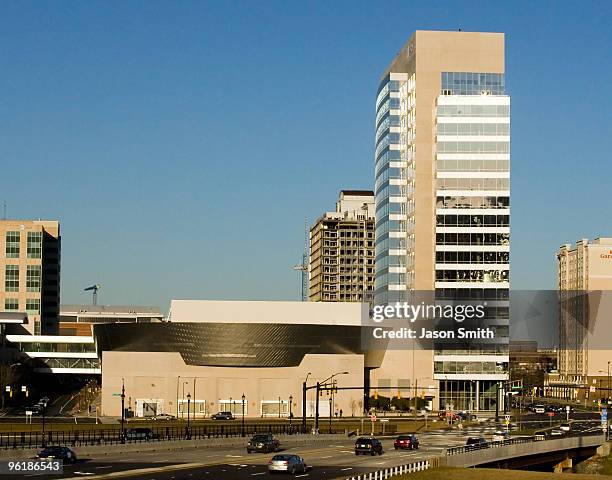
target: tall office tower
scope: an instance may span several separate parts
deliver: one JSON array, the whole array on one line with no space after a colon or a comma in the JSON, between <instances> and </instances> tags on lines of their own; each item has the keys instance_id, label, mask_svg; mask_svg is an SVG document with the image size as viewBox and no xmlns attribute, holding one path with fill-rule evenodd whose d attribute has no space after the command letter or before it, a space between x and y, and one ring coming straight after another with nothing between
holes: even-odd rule
<instances>
[{"instance_id":1,"label":"tall office tower","mask_svg":"<svg viewBox=\"0 0 612 480\"><path fill-rule=\"evenodd\" d=\"M3 220L0 224L0 237L4 243L0 257L0 317L4 316L8 318L11 314L22 313L27 322L22 327L34 334L58 334L58 328L60 285L60 260L61 242L59 221L37 221Z\"/></svg>"},{"instance_id":2,"label":"tall office tower","mask_svg":"<svg viewBox=\"0 0 612 480\"><path fill-rule=\"evenodd\" d=\"M491 410L498 407L498 382L507 379L508 349L509 232L510 100L505 91L504 68L504 34L498 33L416 31L383 74L376 99L375 146L376 244L375 304L385 304L410 300L417 291L435 292L435 299L481 300L484 296L497 304L488 323L495 326L499 342L474 351L434 351L435 372L416 371L409 376L438 388L440 406ZM393 362L401 366L401 358Z\"/></svg>"},{"instance_id":3,"label":"tall office tower","mask_svg":"<svg viewBox=\"0 0 612 480\"><path fill-rule=\"evenodd\" d=\"M310 229L309 294L309 301L341 302L345 301L358 302L371 302L374 280L374 195L373 191L351 190L341 190L336 206L336 212L325 212Z\"/></svg>"},{"instance_id":4,"label":"tall office tower","mask_svg":"<svg viewBox=\"0 0 612 480\"><path fill-rule=\"evenodd\" d=\"M568 387L568 394L575 397L575 387L587 386L589 377L597 377L609 373L609 362L612 358L612 338L610 324L612 277L612 238L597 238L591 244L587 238L576 242L575 246L568 244L561 246L557 254L558 266L558 287L562 304L559 310L559 355L558 359L559 383Z\"/></svg>"}]
</instances>

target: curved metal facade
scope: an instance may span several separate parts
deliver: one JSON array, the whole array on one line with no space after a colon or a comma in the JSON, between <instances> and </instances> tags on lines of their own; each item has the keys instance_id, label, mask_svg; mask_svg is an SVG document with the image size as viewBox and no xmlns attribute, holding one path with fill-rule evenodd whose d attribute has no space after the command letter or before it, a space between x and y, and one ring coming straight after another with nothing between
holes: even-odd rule
<instances>
[{"instance_id":1,"label":"curved metal facade","mask_svg":"<svg viewBox=\"0 0 612 480\"><path fill-rule=\"evenodd\" d=\"M187 365L234 367L279 367L298 366L306 354L364 354L361 342L363 326L350 326L303 324L223 323L170 323L134 324L99 324L94 326L94 333L97 343L98 352L107 351L178 352Z\"/></svg>"}]
</instances>

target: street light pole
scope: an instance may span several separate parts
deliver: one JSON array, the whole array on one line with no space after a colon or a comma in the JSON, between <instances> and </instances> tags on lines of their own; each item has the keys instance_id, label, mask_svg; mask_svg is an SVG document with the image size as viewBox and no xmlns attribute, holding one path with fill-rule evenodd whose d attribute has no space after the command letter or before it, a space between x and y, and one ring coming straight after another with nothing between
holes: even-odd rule
<instances>
[{"instance_id":1,"label":"street light pole","mask_svg":"<svg viewBox=\"0 0 612 480\"><path fill-rule=\"evenodd\" d=\"M124 430L125 414L125 410L124 406L125 402L125 385L124 378L122 378L122 382L121 403L121 443L125 443L125 434Z\"/></svg>"},{"instance_id":2,"label":"street light pole","mask_svg":"<svg viewBox=\"0 0 612 480\"><path fill-rule=\"evenodd\" d=\"M308 378L311 374L311 372L308 372L306 377L303 383L302 390L302 433L306 433L306 428L307 428L306 424L307 406L307 382Z\"/></svg>"},{"instance_id":3,"label":"street light pole","mask_svg":"<svg viewBox=\"0 0 612 480\"><path fill-rule=\"evenodd\" d=\"M244 437L245 435L245 422L244 424L245 418L245 394L242 394L242 398L241 396L242 402L242 417L241 432L241 436Z\"/></svg>"},{"instance_id":4,"label":"street light pole","mask_svg":"<svg viewBox=\"0 0 612 480\"><path fill-rule=\"evenodd\" d=\"M320 388L320 384L318 381L316 384L316 389L315 410L315 417L314 434L318 433L319 423L319 402Z\"/></svg>"},{"instance_id":5,"label":"street light pole","mask_svg":"<svg viewBox=\"0 0 612 480\"><path fill-rule=\"evenodd\" d=\"M186 438L189 439L190 437L190 405L191 395L189 392L187 395L187 423Z\"/></svg>"},{"instance_id":6,"label":"street light pole","mask_svg":"<svg viewBox=\"0 0 612 480\"><path fill-rule=\"evenodd\" d=\"M292 407L293 397L291 394L289 397L289 432L291 435L292 431L292 415L293 417L292 411Z\"/></svg>"},{"instance_id":7,"label":"street light pole","mask_svg":"<svg viewBox=\"0 0 612 480\"><path fill-rule=\"evenodd\" d=\"M330 394L329 401L329 432L331 435L332 431L332 397Z\"/></svg>"}]
</instances>

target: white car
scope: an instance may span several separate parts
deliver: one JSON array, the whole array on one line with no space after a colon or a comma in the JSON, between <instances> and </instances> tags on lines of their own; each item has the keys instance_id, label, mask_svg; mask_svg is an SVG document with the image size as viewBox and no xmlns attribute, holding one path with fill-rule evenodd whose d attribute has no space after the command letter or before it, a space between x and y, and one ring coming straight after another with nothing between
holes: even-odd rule
<instances>
[{"instance_id":1,"label":"white car","mask_svg":"<svg viewBox=\"0 0 612 480\"><path fill-rule=\"evenodd\" d=\"M570 432L571 430L571 424L569 423L562 423L559 427L559 429L565 432Z\"/></svg>"},{"instance_id":2,"label":"white car","mask_svg":"<svg viewBox=\"0 0 612 480\"><path fill-rule=\"evenodd\" d=\"M498 430L494 432L492 439L494 442L505 441L503 440L507 440L511 437L507 431L500 430Z\"/></svg>"},{"instance_id":3,"label":"white car","mask_svg":"<svg viewBox=\"0 0 612 480\"><path fill-rule=\"evenodd\" d=\"M176 418L176 417L170 414L162 413L153 417L155 421L156 420L175 420Z\"/></svg>"},{"instance_id":4,"label":"white car","mask_svg":"<svg viewBox=\"0 0 612 480\"><path fill-rule=\"evenodd\" d=\"M544 414L546 411L545 407L542 405L538 405L534 406L534 413L539 414Z\"/></svg>"}]
</instances>

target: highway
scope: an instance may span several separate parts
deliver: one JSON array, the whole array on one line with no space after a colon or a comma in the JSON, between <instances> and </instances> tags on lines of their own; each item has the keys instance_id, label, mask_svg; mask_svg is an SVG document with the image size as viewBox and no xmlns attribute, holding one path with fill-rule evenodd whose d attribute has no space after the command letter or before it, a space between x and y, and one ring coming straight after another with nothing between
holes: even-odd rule
<instances>
[{"instance_id":1,"label":"highway","mask_svg":"<svg viewBox=\"0 0 612 480\"><path fill-rule=\"evenodd\" d=\"M80 458L76 464L64 466L63 478L94 478L116 472L123 472L131 479L164 480L237 479L254 479L267 474L267 463L273 455L260 453L247 454L245 448L229 447L216 447L201 449L186 449L177 451L131 452L88 458ZM353 449L355 437L334 441L329 445L308 445L307 438L301 443L282 450L287 453L296 453L303 457L312 468L304 474L299 474L295 477L310 480L341 478L347 476L443 455L447 447L463 445L468 435L478 434L481 429L477 431L457 432L433 432L420 435L421 446L419 450L395 451L393 447L393 437L381 438L384 448L384 454L380 456L355 456ZM12 478L60 478L56 475L24 474ZM13 476L3 476L9 479Z\"/></svg>"}]
</instances>

